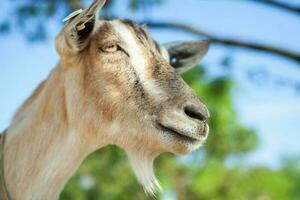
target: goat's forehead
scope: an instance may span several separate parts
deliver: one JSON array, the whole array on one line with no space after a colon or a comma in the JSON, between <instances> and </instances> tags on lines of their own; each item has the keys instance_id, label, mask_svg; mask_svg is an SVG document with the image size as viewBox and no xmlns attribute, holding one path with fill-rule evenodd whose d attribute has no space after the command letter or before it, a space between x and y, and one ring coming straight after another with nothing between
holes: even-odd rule
<instances>
[{"instance_id":1,"label":"goat's forehead","mask_svg":"<svg viewBox=\"0 0 300 200\"><path fill-rule=\"evenodd\" d=\"M97 35L101 36L105 35L109 37L110 36L114 36L118 37L120 41L126 44L127 43L131 43L128 45L132 45L134 44L139 45L143 45L147 47L153 47L153 45L156 50L160 51L160 47L159 46L152 38L148 32L144 27L137 24L132 21L128 20L99 20L97 24L96 33ZM132 42L135 41L134 43Z\"/></svg>"},{"instance_id":2,"label":"goat's forehead","mask_svg":"<svg viewBox=\"0 0 300 200\"><path fill-rule=\"evenodd\" d=\"M118 20L98 20L96 24L96 39L100 43L111 40L119 41L120 43L124 44L125 49L131 56L131 60L135 58L148 60L148 62L155 62L151 59L155 58L161 58L168 62L169 62L169 55L165 48L157 43L151 36L144 26L139 25L129 20L122 20L116 19ZM146 56L150 54L152 56Z\"/></svg>"}]
</instances>

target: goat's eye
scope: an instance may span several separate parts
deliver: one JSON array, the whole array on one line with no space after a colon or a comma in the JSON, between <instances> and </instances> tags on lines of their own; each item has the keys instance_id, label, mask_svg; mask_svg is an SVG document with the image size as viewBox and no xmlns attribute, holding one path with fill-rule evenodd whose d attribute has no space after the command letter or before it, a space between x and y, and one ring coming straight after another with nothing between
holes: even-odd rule
<instances>
[{"instance_id":1,"label":"goat's eye","mask_svg":"<svg viewBox=\"0 0 300 200\"><path fill-rule=\"evenodd\" d=\"M115 43L111 43L107 44L101 47L101 49L103 52L112 53L113 53L119 50L119 46Z\"/></svg>"}]
</instances>

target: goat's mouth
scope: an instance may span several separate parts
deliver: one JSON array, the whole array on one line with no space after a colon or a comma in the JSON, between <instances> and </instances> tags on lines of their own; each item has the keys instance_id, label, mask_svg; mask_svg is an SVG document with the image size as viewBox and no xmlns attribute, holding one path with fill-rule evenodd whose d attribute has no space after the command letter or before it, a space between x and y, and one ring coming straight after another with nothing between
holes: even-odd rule
<instances>
[{"instance_id":1,"label":"goat's mouth","mask_svg":"<svg viewBox=\"0 0 300 200\"><path fill-rule=\"evenodd\" d=\"M160 123L157 123L156 126L157 128L165 133L169 134L176 138L177 140L184 141L190 143L198 143L202 141L203 137L202 135L199 135L199 137L193 136L189 134L183 132L177 129L172 127L166 126ZM204 133L207 132L206 127L207 126L203 126L205 127L203 131Z\"/></svg>"}]
</instances>

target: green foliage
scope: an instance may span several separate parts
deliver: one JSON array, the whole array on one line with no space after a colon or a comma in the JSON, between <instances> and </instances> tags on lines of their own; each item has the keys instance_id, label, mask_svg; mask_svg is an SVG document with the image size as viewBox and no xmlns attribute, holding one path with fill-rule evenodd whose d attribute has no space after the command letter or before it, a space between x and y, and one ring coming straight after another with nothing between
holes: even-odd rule
<instances>
[{"instance_id":1,"label":"green foliage","mask_svg":"<svg viewBox=\"0 0 300 200\"><path fill-rule=\"evenodd\" d=\"M226 163L229 156L239 158L241 154L245 154L254 150L258 142L257 137L254 130L247 129L238 122L232 98L232 91L234 87L234 83L227 77L218 78L213 80L208 79L204 71L200 68L196 68L183 75L184 79L188 82L208 106L211 112L211 118L209 123L211 128L208 142L202 150L198 151L187 157L186 161L179 160L178 157L168 153L162 155L155 161L155 169L164 189L175 192L177 199L182 200L251 200L256 199L277 200L297 200L300 194L300 174L299 163L294 159L290 159L282 169L274 170L264 167L247 168L242 166L237 166L229 167ZM76 174L67 185L60 198L62 200L67 199L81 200L85 199L94 200L98 199L113 200L124 200L131 199L135 200L152 199L145 195L143 190L136 180L127 160L125 153L118 148L111 146L96 152L86 159ZM89 188L83 189L80 183L85 177L89 177L93 183ZM158 195L158 200L163 198Z\"/></svg>"},{"instance_id":2,"label":"green foliage","mask_svg":"<svg viewBox=\"0 0 300 200\"><path fill-rule=\"evenodd\" d=\"M146 197L143 190L136 180L133 174L127 161L125 153L116 147L111 146L100 150L89 156L76 174L67 185L60 199L69 199L76 200L87 199L92 200L96 199L119 200L123 200L128 199L129 196L134 195L131 199L146 199ZM84 186L84 179L89 181L90 186Z\"/></svg>"},{"instance_id":3,"label":"green foliage","mask_svg":"<svg viewBox=\"0 0 300 200\"><path fill-rule=\"evenodd\" d=\"M220 162L216 160L211 160L205 164L202 170L199 170L195 177L194 181L190 188L190 192L196 197L191 199L200 199L205 200L214 199L221 200L240 199L244 200L261 199L276 199L280 200L297 199L297 195L290 195L295 191L294 184L290 182L290 178L285 175L283 171L274 171L267 168L256 168L244 170L238 167L232 168L228 168Z\"/></svg>"}]
</instances>

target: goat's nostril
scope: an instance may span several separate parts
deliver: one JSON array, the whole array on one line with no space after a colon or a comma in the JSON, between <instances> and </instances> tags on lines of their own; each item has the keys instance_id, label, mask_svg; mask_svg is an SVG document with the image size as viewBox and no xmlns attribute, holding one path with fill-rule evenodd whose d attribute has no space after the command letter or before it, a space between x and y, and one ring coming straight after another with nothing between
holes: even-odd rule
<instances>
[{"instance_id":1,"label":"goat's nostril","mask_svg":"<svg viewBox=\"0 0 300 200\"><path fill-rule=\"evenodd\" d=\"M206 111L204 111L201 109L197 109L193 107L188 107L190 106L184 108L184 110L185 114L190 117L194 119L197 119L201 121L206 121L208 119L208 115Z\"/></svg>"}]
</instances>

